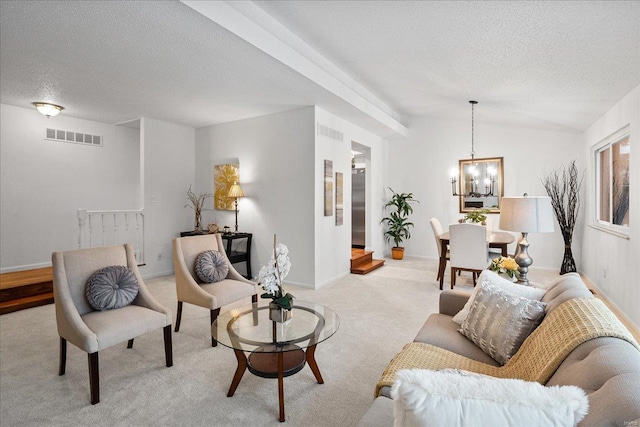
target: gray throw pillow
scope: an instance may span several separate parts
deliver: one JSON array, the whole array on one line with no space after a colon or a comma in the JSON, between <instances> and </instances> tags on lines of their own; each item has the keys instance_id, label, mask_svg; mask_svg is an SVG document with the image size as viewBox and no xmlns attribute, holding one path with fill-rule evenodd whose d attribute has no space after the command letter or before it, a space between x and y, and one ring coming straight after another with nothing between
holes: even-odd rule
<instances>
[{"instance_id":1,"label":"gray throw pillow","mask_svg":"<svg viewBox=\"0 0 640 427\"><path fill-rule=\"evenodd\" d=\"M213 283L226 279L229 269L228 265L224 256L221 252L211 250L207 250L199 254L196 260L195 269L196 274L200 280L205 283Z\"/></svg>"},{"instance_id":2,"label":"gray throw pillow","mask_svg":"<svg viewBox=\"0 0 640 427\"><path fill-rule=\"evenodd\" d=\"M481 284L467 317L463 322L459 331L473 342L496 361L503 365L516 353L524 341L541 322L545 314L546 303L510 294L493 285L486 282Z\"/></svg>"},{"instance_id":3,"label":"gray throw pillow","mask_svg":"<svg viewBox=\"0 0 640 427\"><path fill-rule=\"evenodd\" d=\"M132 270L124 266L116 265L103 268L94 273L89 279L86 286L85 294L90 305L96 310L100 311L120 308L128 305L134 300L138 293L139 289L139 285L135 275Z\"/></svg>"}]
</instances>

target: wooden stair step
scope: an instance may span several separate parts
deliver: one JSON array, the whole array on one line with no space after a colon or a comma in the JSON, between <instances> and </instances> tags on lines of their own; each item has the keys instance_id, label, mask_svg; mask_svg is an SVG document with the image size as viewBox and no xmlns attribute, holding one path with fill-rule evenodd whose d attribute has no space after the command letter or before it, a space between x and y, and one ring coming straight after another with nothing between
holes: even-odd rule
<instances>
[{"instance_id":1,"label":"wooden stair step","mask_svg":"<svg viewBox=\"0 0 640 427\"><path fill-rule=\"evenodd\" d=\"M34 269L18 271L0 274L0 314L9 313L23 309L49 304L53 302L53 272L52 267Z\"/></svg>"},{"instance_id":2,"label":"wooden stair step","mask_svg":"<svg viewBox=\"0 0 640 427\"><path fill-rule=\"evenodd\" d=\"M9 313L29 308L50 304L54 302L53 292L50 293L35 295L7 301L0 303L0 315Z\"/></svg>"},{"instance_id":3,"label":"wooden stair step","mask_svg":"<svg viewBox=\"0 0 640 427\"><path fill-rule=\"evenodd\" d=\"M356 274L366 274L380 267L384 264L384 260L372 259L370 262L351 268L351 273Z\"/></svg>"},{"instance_id":4,"label":"wooden stair step","mask_svg":"<svg viewBox=\"0 0 640 427\"><path fill-rule=\"evenodd\" d=\"M362 249L352 249L351 262L351 269L371 262L372 258L373 251L366 251Z\"/></svg>"}]
</instances>

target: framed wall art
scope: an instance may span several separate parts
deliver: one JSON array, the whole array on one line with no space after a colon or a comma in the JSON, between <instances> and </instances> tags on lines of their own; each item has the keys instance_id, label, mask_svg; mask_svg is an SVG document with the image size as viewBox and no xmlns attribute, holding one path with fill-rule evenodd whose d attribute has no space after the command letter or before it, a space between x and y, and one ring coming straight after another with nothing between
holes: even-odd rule
<instances>
[{"instance_id":1,"label":"framed wall art","mask_svg":"<svg viewBox=\"0 0 640 427\"><path fill-rule=\"evenodd\" d=\"M219 164L214 166L214 208L217 210L234 210L234 199L227 196L230 188L235 182L239 182L239 164Z\"/></svg>"}]
</instances>

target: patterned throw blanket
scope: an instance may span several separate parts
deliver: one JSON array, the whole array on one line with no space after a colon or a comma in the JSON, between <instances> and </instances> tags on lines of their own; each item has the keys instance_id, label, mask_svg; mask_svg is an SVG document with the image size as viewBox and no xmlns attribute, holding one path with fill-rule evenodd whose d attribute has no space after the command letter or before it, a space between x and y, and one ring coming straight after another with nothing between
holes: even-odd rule
<instances>
[{"instance_id":1,"label":"patterned throw blanket","mask_svg":"<svg viewBox=\"0 0 640 427\"><path fill-rule=\"evenodd\" d=\"M504 366L498 367L479 362L438 347L429 344L414 342L406 345L398 355L390 362L376 386L375 394L377 398L382 387L393 385L396 372L403 369L424 369L437 370L454 368L502 378L515 378L545 384L568 355L579 345L591 339L599 337L614 337L626 340L640 351L640 347L631 334L615 315L604 304L601 300L594 298L574 298L563 303L549 314L540 325L524 342L518 351Z\"/></svg>"}]
</instances>

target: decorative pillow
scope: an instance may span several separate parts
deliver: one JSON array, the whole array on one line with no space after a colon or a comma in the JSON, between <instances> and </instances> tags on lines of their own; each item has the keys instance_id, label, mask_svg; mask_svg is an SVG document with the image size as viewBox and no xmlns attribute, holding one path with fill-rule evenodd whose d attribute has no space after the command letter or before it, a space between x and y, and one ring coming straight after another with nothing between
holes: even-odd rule
<instances>
[{"instance_id":1,"label":"decorative pillow","mask_svg":"<svg viewBox=\"0 0 640 427\"><path fill-rule=\"evenodd\" d=\"M200 280L205 283L212 283L220 281L226 278L229 270L225 257L221 252L211 250L207 250L199 254L196 260L195 269L196 274Z\"/></svg>"},{"instance_id":2,"label":"decorative pillow","mask_svg":"<svg viewBox=\"0 0 640 427\"><path fill-rule=\"evenodd\" d=\"M560 386L546 387L536 382L529 382L517 379L503 379L457 370L435 371L414 369L398 371L391 392L394 407L395 427L438 426L492 426L496 427L527 426L576 426L586 415L589 408L588 398L583 390L574 386Z\"/></svg>"},{"instance_id":3,"label":"decorative pillow","mask_svg":"<svg viewBox=\"0 0 640 427\"><path fill-rule=\"evenodd\" d=\"M513 295L521 296L526 298L540 301L545 294L546 290L514 283L489 270L484 270L477 279L477 283L481 284L487 282L504 290ZM451 320L461 325L464 320L467 316L472 303L480 286L476 286L473 291L469 299L461 311L456 314Z\"/></svg>"},{"instance_id":4,"label":"decorative pillow","mask_svg":"<svg viewBox=\"0 0 640 427\"><path fill-rule=\"evenodd\" d=\"M118 265L114 265L99 270L90 277L87 283L85 293L89 304L96 310L100 311L120 308L128 305L134 300L138 293L139 289L139 285L135 275L132 270L124 266Z\"/></svg>"},{"instance_id":5,"label":"decorative pillow","mask_svg":"<svg viewBox=\"0 0 640 427\"><path fill-rule=\"evenodd\" d=\"M481 284L467 317L463 322L459 331L473 342L496 361L503 365L515 354L529 334L539 325L545 314L546 303L510 294L495 286L485 282Z\"/></svg>"}]
</instances>

